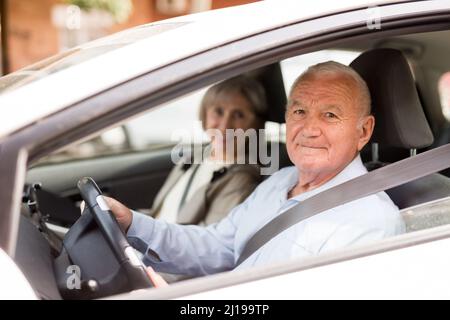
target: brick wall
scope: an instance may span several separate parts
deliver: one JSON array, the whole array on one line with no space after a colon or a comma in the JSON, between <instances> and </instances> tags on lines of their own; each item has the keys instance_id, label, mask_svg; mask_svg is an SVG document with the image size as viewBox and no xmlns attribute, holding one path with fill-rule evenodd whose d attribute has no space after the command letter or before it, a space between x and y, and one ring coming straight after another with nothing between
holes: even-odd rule
<instances>
[{"instance_id":1,"label":"brick wall","mask_svg":"<svg viewBox=\"0 0 450 320\"><path fill-rule=\"evenodd\" d=\"M8 57L11 70L9 71L14 71L50 56L59 52L59 41L57 28L53 26L51 19L51 10L52 6L61 2L61 0L9 0L7 9L9 17L8 22L8 37L9 53ZM134 10L128 21L122 24L116 24L108 31L112 33L134 26L172 17L158 13L155 9L155 0L133 0ZM214 9L254 2L257 0L213 0L212 7Z\"/></svg>"},{"instance_id":2,"label":"brick wall","mask_svg":"<svg viewBox=\"0 0 450 320\"><path fill-rule=\"evenodd\" d=\"M50 7L59 1L57 0L9 0L7 9L9 17L8 22L8 33L9 59L11 71L17 70L22 67L52 55L58 52L58 35L57 31L51 24Z\"/></svg>"}]
</instances>

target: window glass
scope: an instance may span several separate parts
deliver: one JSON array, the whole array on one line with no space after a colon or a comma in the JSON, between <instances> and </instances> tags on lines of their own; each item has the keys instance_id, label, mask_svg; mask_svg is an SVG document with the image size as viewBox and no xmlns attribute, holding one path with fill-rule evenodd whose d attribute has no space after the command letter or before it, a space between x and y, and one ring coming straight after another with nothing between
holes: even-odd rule
<instances>
[{"instance_id":1,"label":"window glass","mask_svg":"<svg viewBox=\"0 0 450 320\"><path fill-rule=\"evenodd\" d=\"M62 151L42 159L40 163L54 162L102 156L120 153L140 151L154 149L169 145L174 145L182 141L187 142L190 140L200 143L207 141L207 137L202 128L199 118L199 110L201 99L208 88L204 88L190 94L157 107L144 114L140 115L120 126L108 130L88 141L68 147Z\"/></svg>"},{"instance_id":2,"label":"window glass","mask_svg":"<svg viewBox=\"0 0 450 320\"><path fill-rule=\"evenodd\" d=\"M288 95L291 87L297 77L307 69L308 67L318 63L332 60L343 64L348 65L361 53L355 51L337 50L324 50L322 51L310 53L287 59L281 62L281 66L286 94Z\"/></svg>"},{"instance_id":3,"label":"window glass","mask_svg":"<svg viewBox=\"0 0 450 320\"><path fill-rule=\"evenodd\" d=\"M136 27L86 44L79 47L73 48L25 68L0 78L0 94L17 88L62 70L76 65L101 55L123 47L141 40L176 28L184 25L187 23L162 23L158 24L152 24Z\"/></svg>"},{"instance_id":4,"label":"window glass","mask_svg":"<svg viewBox=\"0 0 450 320\"><path fill-rule=\"evenodd\" d=\"M206 87L157 107L127 122L123 125L106 132L86 142L68 148L63 151L41 160L44 162L51 162L100 156L126 152L134 152L158 148L162 146L173 145L183 142L205 143L208 139L199 120L199 110L202 97L209 87ZM286 93L288 93L297 76L309 66L323 61L334 60L348 65L360 53L340 50L325 50L288 59L281 62L281 66ZM265 131L267 141L286 142L286 125L273 122L266 122Z\"/></svg>"},{"instance_id":5,"label":"window glass","mask_svg":"<svg viewBox=\"0 0 450 320\"><path fill-rule=\"evenodd\" d=\"M194 139L200 143L206 141L207 137L204 133L199 118L199 111L201 100L207 89L208 88L204 88L195 92L165 104L152 111L132 120L125 125L130 135L130 144L134 150L140 150L157 145L164 144L170 144L189 139Z\"/></svg>"},{"instance_id":6,"label":"window glass","mask_svg":"<svg viewBox=\"0 0 450 320\"><path fill-rule=\"evenodd\" d=\"M193 143L201 144L207 142L208 138L199 119L199 111L202 98L208 88L207 87L157 107L127 122L121 126L111 129L88 141L69 147L58 153L42 159L40 163L56 162L109 155L113 154L149 150L180 143ZM265 133L267 141L285 142L285 125L267 121L265 128Z\"/></svg>"}]
</instances>

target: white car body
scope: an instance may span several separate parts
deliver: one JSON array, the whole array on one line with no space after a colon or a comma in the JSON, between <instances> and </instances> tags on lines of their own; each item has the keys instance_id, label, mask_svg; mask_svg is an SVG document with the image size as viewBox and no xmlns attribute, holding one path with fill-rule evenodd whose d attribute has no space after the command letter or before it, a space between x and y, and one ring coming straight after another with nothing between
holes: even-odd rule
<instances>
[{"instance_id":1,"label":"white car body","mask_svg":"<svg viewBox=\"0 0 450 320\"><path fill-rule=\"evenodd\" d=\"M23 274L13 261L4 251L0 249L0 282L2 285L0 291L0 300L36 300L37 298L31 286Z\"/></svg>"}]
</instances>

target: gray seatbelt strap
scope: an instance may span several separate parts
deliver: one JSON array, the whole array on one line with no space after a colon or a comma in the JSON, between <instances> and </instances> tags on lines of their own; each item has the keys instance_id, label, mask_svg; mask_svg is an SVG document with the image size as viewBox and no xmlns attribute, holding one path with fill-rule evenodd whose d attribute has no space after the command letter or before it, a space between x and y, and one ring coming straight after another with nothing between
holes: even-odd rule
<instances>
[{"instance_id":1,"label":"gray seatbelt strap","mask_svg":"<svg viewBox=\"0 0 450 320\"><path fill-rule=\"evenodd\" d=\"M238 260L236 266L240 265L244 261L265 244L281 232L298 223L317 214L335 207L403 184L442 170L450 166L450 143L443 146L397 162L373 171L326 190L309 198L294 206L272 220L259 230L252 237L247 243Z\"/></svg>"},{"instance_id":2,"label":"gray seatbelt strap","mask_svg":"<svg viewBox=\"0 0 450 320\"><path fill-rule=\"evenodd\" d=\"M181 199L179 205L178 211L182 211L181 210L184 205L188 194L192 183L198 170L200 166L198 163L193 169L191 166L192 170L191 176L190 176L184 191Z\"/></svg>"}]
</instances>

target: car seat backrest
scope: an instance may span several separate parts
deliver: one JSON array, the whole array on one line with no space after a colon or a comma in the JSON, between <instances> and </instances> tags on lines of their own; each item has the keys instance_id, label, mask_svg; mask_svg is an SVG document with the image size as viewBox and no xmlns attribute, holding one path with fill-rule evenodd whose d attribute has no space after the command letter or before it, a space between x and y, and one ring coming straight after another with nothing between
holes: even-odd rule
<instances>
[{"instance_id":1,"label":"car seat backrest","mask_svg":"<svg viewBox=\"0 0 450 320\"><path fill-rule=\"evenodd\" d=\"M371 50L363 53L349 65L358 72L368 85L371 94L372 106L372 113L377 120L371 142L386 146L410 149L415 149L427 147L433 143L433 135L425 116L415 85L414 79L406 59L400 50L383 48Z\"/></svg>"},{"instance_id":2,"label":"car seat backrest","mask_svg":"<svg viewBox=\"0 0 450 320\"><path fill-rule=\"evenodd\" d=\"M406 232L412 232L441 226L445 225L450 224L450 197L447 197L440 200L427 203L423 205L417 206L412 208L408 208L401 211L402 216L406 226Z\"/></svg>"},{"instance_id":3,"label":"car seat backrest","mask_svg":"<svg viewBox=\"0 0 450 320\"><path fill-rule=\"evenodd\" d=\"M389 152L388 157L383 158L390 161L404 157L406 153L415 154L415 150L429 146L433 143L433 135L425 116L417 91L412 73L408 63L401 51L395 49L384 48L370 50L361 54L349 65L360 74L367 84L371 95L372 105L372 113L375 117L375 127L373 136L368 146L373 159L365 163L369 170L378 168L388 163L379 160L383 152ZM401 208L405 208L437 199L450 194L450 179L438 174L434 174L386 191L394 202ZM367 157L367 148L362 158Z\"/></svg>"},{"instance_id":4,"label":"car seat backrest","mask_svg":"<svg viewBox=\"0 0 450 320\"><path fill-rule=\"evenodd\" d=\"M246 75L255 79L261 83L265 90L268 107L267 121L283 124L285 121L285 109L287 100L281 68L279 63L275 63L270 65L259 68L246 73ZM285 142L268 142L267 147L268 155L271 159L269 164L265 166L268 167L273 164L274 171L292 165L292 164L287 153Z\"/></svg>"},{"instance_id":5,"label":"car seat backrest","mask_svg":"<svg viewBox=\"0 0 450 320\"><path fill-rule=\"evenodd\" d=\"M259 68L246 73L246 75L255 79L263 86L265 93L268 107L268 111L266 121L281 123L285 123L285 109L287 100L281 68L279 63L275 63L270 65Z\"/></svg>"}]
</instances>

